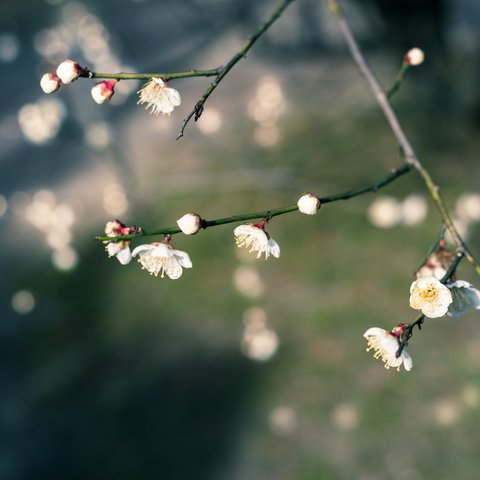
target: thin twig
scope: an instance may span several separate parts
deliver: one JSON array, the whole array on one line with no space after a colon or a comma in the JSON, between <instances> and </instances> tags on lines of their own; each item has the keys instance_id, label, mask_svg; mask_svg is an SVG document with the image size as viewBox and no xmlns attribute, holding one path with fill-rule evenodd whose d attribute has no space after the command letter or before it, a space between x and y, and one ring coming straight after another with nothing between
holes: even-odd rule
<instances>
[{"instance_id":1,"label":"thin twig","mask_svg":"<svg viewBox=\"0 0 480 480\"><path fill-rule=\"evenodd\" d=\"M224 67L218 67L218 68L206 70L195 70L193 69L182 72L160 73L129 73L125 72L111 73L94 72L87 69L87 70L79 76L89 78L98 78L125 80L147 80L153 78L160 78L166 81L182 78L201 77L211 77L217 75L222 71Z\"/></svg>"},{"instance_id":2,"label":"thin twig","mask_svg":"<svg viewBox=\"0 0 480 480\"><path fill-rule=\"evenodd\" d=\"M366 193L375 192L391 183L401 176L409 172L412 168L408 165L403 165L396 169L392 169L391 173L381 180L360 188L339 193L328 196L319 197L320 205L342 200L346 200ZM284 207L256 212L236 215L213 220L204 220L202 227L207 228L231 223L268 217L270 218L298 210L297 204ZM126 235L113 237L103 236L98 236L94 239L101 241L115 241L131 239L137 237L142 237L166 234L172 235L182 232L178 227L167 227L152 231L148 231L142 230L138 232Z\"/></svg>"},{"instance_id":3,"label":"thin twig","mask_svg":"<svg viewBox=\"0 0 480 480\"><path fill-rule=\"evenodd\" d=\"M425 254L421 261L418 265L416 269L416 271L420 270L425 264L431 255L433 253L438 250L441 240L443 240L446 232L446 227L443 223L434 241L428 250Z\"/></svg>"},{"instance_id":4,"label":"thin twig","mask_svg":"<svg viewBox=\"0 0 480 480\"><path fill-rule=\"evenodd\" d=\"M337 1L335 0L327 0L329 7L337 19L340 31L345 40L351 54L360 71L366 79L373 93L376 100L380 107L405 155L406 162L418 171L431 195L444 222L456 246L457 250L462 251L467 259L473 266L480 276L480 265L468 248L453 223L444 201L439 191L439 187L434 182L430 174L423 164L419 160L413 148L403 130L388 100L386 95L369 66L368 66L348 23L343 14Z\"/></svg>"},{"instance_id":5,"label":"thin twig","mask_svg":"<svg viewBox=\"0 0 480 480\"><path fill-rule=\"evenodd\" d=\"M210 84L196 104L192 112L183 120L180 131L177 136L177 140L184 136L184 131L191 118L194 116L194 120L197 121L200 117L203 111L204 105L206 101L222 80L237 63L243 58L245 58L246 54L254 44L270 27L283 13L289 5L291 3L296 0L283 0L282 2L265 22L254 34L249 37L241 48L220 71L211 84Z\"/></svg>"},{"instance_id":6,"label":"thin twig","mask_svg":"<svg viewBox=\"0 0 480 480\"><path fill-rule=\"evenodd\" d=\"M389 88L386 93L387 98L392 98L395 93L399 90L400 86L401 86L406 74L407 73L411 66L410 64L403 62L402 63L402 64L396 78L394 82Z\"/></svg>"}]
</instances>

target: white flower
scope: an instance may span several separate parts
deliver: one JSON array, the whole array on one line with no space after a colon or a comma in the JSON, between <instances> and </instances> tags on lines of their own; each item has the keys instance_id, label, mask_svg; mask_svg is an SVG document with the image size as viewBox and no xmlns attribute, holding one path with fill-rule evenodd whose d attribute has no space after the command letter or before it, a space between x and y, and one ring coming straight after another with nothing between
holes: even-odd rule
<instances>
[{"instance_id":1,"label":"white flower","mask_svg":"<svg viewBox=\"0 0 480 480\"><path fill-rule=\"evenodd\" d=\"M182 268L192 268L192 263L189 256L186 252L178 250L174 250L171 245L164 243L153 242L155 243L141 245L135 248L132 253L133 257L139 255L138 263L151 274L156 276L160 275L163 279L165 273L170 279L177 279L181 276L183 272Z\"/></svg>"},{"instance_id":2,"label":"white flower","mask_svg":"<svg viewBox=\"0 0 480 480\"><path fill-rule=\"evenodd\" d=\"M137 104L147 103L146 110L150 110L151 114L157 115L160 113L169 115L173 111L175 107L181 105L181 98L179 92L172 88L167 87L167 84L160 78L153 77L138 91L139 97Z\"/></svg>"},{"instance_id":3,"label":"white flower","mask_svg":"<svg viewBox=\"0 0 480 480\"><path fill-rule=\"evenodd\" d=\"M405 54L404 59L404 63L405 63L412 66L417 66L423 63L425 56L424 52L419 48L412 48Z\"/></svg>"},{"instance_id":4,"label":"white flower","mask_svg":"<svg viewBox=\"0 0 480 480\"><path fill-rule=\"evenodd\" d=\"M123 266L130 262L132 257L130 249L130 240L119 240L121 241L103 242L107 243L106 248L109 258L115 256ZM117 220L107 222L105 229L106 236L114 238L120 236L138 232L142 229L135 226L128 227L119 221Z\"/></svg>"},{"instance_id":5,"label":"white flower","mask_svg":"<svg viewBox=\"0 0 480 480\"><path fill-rule=\"evenodd\" d=\"M260 258L261 254L265 253L266 260L271 255L279 259L280 254L280 248L276 241L269 237L269 235L261 228L253 224L245 224L239 226L234 229L235 240L238 247L248 248L250 253L257 252L257 258Z\"/></svg>"},{"instance_id":6,"label":"white flower","mask_svg":"<svg viewBox=\"0 0 480 480\"><path fill-rule=\"evenodd\" d=\"M91 92L92 97L97 104L102 104L110 100L114 93L114 88L118 80L108 80L100 82L96 84L92 87Z\"/></svg>"},{"instance_id":7,"label":"white flower","mask_svg":"<svg viewBox=\"0 0 480 480\"><path fill-rule=\"evenodd\" d=\"M371 327L363 334L367 341L367 351L374 350L374 358L380 358L384 363L385 368L389 369L390 367L397 368L399 371L402 362L406 371L411 371L413 364L411 356L403 349L401 354L397 359L396 354L399 347L399 341L397 336L390 332L378 327Z\"/></svg>"},{"instance_id":8,"label":"white flower","mask_svg":"<svg viewBox=\"0 0 480 480\"><path fill-rule=\"evenodd\" d=\"M59 89L61 85L61 81L55 72L48 72L43 75L40 82L40 85L45 94L49 94L53 93Z\"/></svg>"},{"instance_id":9,"label":"white flower","mask_svg":"<svg viewBox=\"0 0 480 480\"><path fill-rule=\"evenodd\" d=\"M83 70L78 63L71 60L65 60L58 65L56 72L57 75L65 85L73 82L79 77Z\"/></svg>"},{"instance_id":10,"label":"white flower","mask_svg":"<svg viewBox=\"0 0 480 480\"><path fill-rule=\"evenodd\" d=\"M119 261L122 265L126 265L131 261L132 257L129 245L130 245L130 241L120 241L116 242L111 242L107 244L106 249L109 257L115 256Z\"/></svg>"},{"instance_id":11,"label":"white flower","mask_svg":"<svg viewBox=\"0 0 480 480\"><path fill-rule=\"evenodd\" d=\"M436 278L432 276L430 277L422 277L413 282L410 288L410 306L414 309L421 310L426 317L433 318L437 318L443 316L447 313L449 305L453 302L450 290Z\"/></svg>"},{"instance_id":12,"label":"white flower","mask_svg":"<svg viewBox=\"0 0 480 480\"><path fill-rule=\"evenodd\" d=\"M177 220L177 225L185 235L192 235L198 232L201 227L203 222L200 216L194 212L186 214Z\"/></svg>"},{"instance_id":13,"label":"white flower","mask_svg":"<svg viewBox=\"0 0 480 480\"><path fill-rule=\"evenodd\" d=\"M317 211L320 207L320 201L317 196L309 193L306 193L300 197L297 203L300 212L309 215L313 215L317 213Z\"/></svg>"},{"instance_id":14,"label":"white flower","mask_svg":"<svg viewBox=\"0 0 480 480\"><path fill-rule=\"evenodd\" d=\"M458 280L447 285L451 292L453 300L448 309L448 316L457 317L466 313L471 309L480 310L480 291L468 282L462 280Z\"/></svg>"}]
</instances>

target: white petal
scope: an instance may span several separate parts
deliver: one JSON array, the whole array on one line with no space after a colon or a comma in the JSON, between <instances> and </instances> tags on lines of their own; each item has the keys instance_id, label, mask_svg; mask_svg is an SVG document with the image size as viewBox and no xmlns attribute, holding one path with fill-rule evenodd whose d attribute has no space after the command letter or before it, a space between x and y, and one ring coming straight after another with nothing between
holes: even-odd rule
<instances>
[{"instance_id":1,"label":"white petal","mask_svg":"<svg viewBox=\"0 0 480 480\"><path fill-rule=\"evenodd\" d=\"M121 247L120 243L114 242L110 242L107 246L107 250L109 257L115 256L121 251Z\"/></svg>"},{"instance_id":2,"label":"white petal","mask_svg":"<svg viewBox=\"0 0 480 480\"><path fill-rule=\"evenodd\" d=\"M274 257L279 258L280 256L280 248L278 244L274 239L270 238L268 242L268 244L270 248L270 252Z\"/></svg>"},{"instance_id":3,"label":"white petal","mask_svg":"<svg viewBox=\"0 0 480 480\"><path fill-rule=\"evenodd\" d=\"M384 336L387 332L386 330L378 327L371 327L365 332L363 336L366 338L367 337L373 336L376 337Z\"/></svg>"},{"instance_id":4,"label":"white petal","mask_svg":"<svg viewBox=\"0 0 480 480\"><path fill-rule=\"evenodd\" d=\"M116 257L122 265L126 265L127 264L131 261L132 257L132 255L129 247L122 249L116 256Z\"/></svg>"},{"instance_id":5,"label":"white petal","mask_svg":"<svg viewBox=\"0 0 480 480\"><path fill-rule=\"evenodd\" d=\"M132 252L132 256L135 257L138 253L155 249L156 247L156 246L149 244L144 244L137 246Z\"/></svg>"},{"instance_id":6,"label":"white petal","mask_svg":"<svg viewBox=\"0 0 480 480\"><path fill-rule=\"evenodd\" d=\"M165 244L163 243L157 243L159 244L155 245L151 251L151 255L155 257L165 258L169 258L173 257L173 249Z\"/></svg>"},{"instance_id":7,"label":"white petal","mask_svg":"<svg viewBox=\"0 0 480 480\"><path fill-rule=\"evenodd\" d=\"M251 225L245 224L244 224L237 226L234 230L234 234L235 236L242 235L252 235L253 232L255 228Z\"/></svg>"},{"instance_id":8,"label":"white petal","mask_svg":"<svg viewBox=\"0 0 480 480\"><path fill-rule=\"evenodd\" d=\"M380 340L380 344L384 349L387 352L391 355L395 357L396 352L398 351L399 345L397 337L393 336L390 332L385 332L385 335Z\"/></svg>"},{"instance_id":9,"label":"white petal","mask_svg":"<svg viewBox=\"0 0 480 480\"><path fill-rule=\"evenodd\" d=\"M174 107L181 105L181 99L180 95L178 91L172 88L166 88L165 91L170 102Z\"/></svg>"},{"instance_id":10,"label":"white petal","mask_svg":"<svg viewBox=\"0 0 480 480\"><path fill-rule=\"evenodd\" d=\"M404 350L403 349L402 354L404 367L406 371L410 371L412 369L413 365L413 361L410 355Z\"/></svg>"},{"instance_id":11,"label":"white petal","mask_svg":"<svg viewBox=\"0 0 480 480\"><path fill-rule=\"evenodd\" d=\"M422 313L427 317L430 318L438 318L443 316L447 313L448 309L448 305L443 305L437 306L427 303L421 308Z\"/></svg>"},{"instance_id":12,"label":"white petal","mask_svg":"<svg viewBox=\"0 0 480 480\"><path fill-rule=\"evenodd\" d=\"M192 268L193 265L189 256L186 252L178 250L174 250L173 252L176 259L182 267L187 268Z\"/></svg>"},{"instance_id":13,"label":"white petal","mask_svg":"<svg viewBox=\"0 0 480 480\"><path fill-rule=\"evenodd\" d=\"M165 270L165 272L170 279L177 279L182 275L183 271L181 266L176 260L170 262Z\"/></svg>"},{"instance_id":14,"label":"white petal","mask_svg":"<svg viewBox=\"0 0 480 480\"><path fill-rule=\"evenodd\" d=\"M168 114L172 112L176 106L180 104L180 97L178 93L173 89L165 88L158 97L155 102L156 112L160 112L166 114Z\"/></svg>"},{"instance_id":15,"label":"white petal","mask_svg":"<svg viewBox=\"0 0 480 480\"><path fill-rule=\"evenodd\" d=\"M469 301L472 309L480 309L480 291L472 287L466 289L465 293L468 298Z\"/></svg>"}]
</instances>

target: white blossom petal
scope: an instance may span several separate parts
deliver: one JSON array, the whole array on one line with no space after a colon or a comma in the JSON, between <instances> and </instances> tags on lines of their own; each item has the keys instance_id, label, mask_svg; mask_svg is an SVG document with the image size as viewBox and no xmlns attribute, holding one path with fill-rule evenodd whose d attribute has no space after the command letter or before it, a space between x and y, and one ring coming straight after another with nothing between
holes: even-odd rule
<instances>
[{"instance_id":1,"label":"white blossom petal","mask_svg":"<svg viewBox=\"0 0 480 480\"><path fill-rule=\"evenodd\" d=\"M452 304L449 305L448 310L448 316L456 317L466 314L470 309L476 310L480 309L480 291L474 287L470 283L463 280L458 280L447 285L451 292L453 300Z\"/></svg>"},{"instance_id":2,"label":"white blossom petal","mask_svg":"<svg viewBox=\"0 0 480 480\"><path fill-rule=\"evenodd\" d=\"M119 251L116 255L116 257L122 265L126 265L127 264L131 261L132 257L131 252L129 247L128 247Z\"/></svg>"},{"instance_id":3,"label":"white blossom petal","mask_svg":"<svg viewBox=\"0 0 480 480\"><path fill-rule=\"evenodd\" d=\"M140 253L141 252L150 251L156 248L154 245L148 244L144 244L137 246L132 252L132 256L134 257Z\"/></svg>"},{"instance_id":4,"label":"white blossom petal","mask_svg":"<svg viewBox=\"0 0 480 480\"><path fill-rule=\"evenodd\" d=\"M281 257L280 256L280 248L278 244L274 239L270 238L268 242L268 245L270 250L270 254L277 258Z\"/></svg>"},{"instance_id":5,"label":"white blossom petal","mask_svg":"<svg viewBox=\"0 0 480 480\"><path fill-rule=\"evenodd\" d=\"M277 258L280 256L280 248L276 241L269 237L267 233L261 228L253 224L238 225L234 230L235 239L237 246L249 249L249 253L256 253L256 257L260 258L263 252L265 254L265 258L268 258L271 254Z\"/></svg>"},{"instance_id":6,"label":"white blossom petal","mask_svg":"<svg viewBox=\"0 0 480 480\"><path fill-rule=\"evenodd\" d=\"M192 263L187 253L179 250L174 250L169 244L156 242L151 244L141 245L134 249L132 256L139 255L138 263L151 274L157 276L159 275L163 278L165 274L171 279L177 279L183 274L183 268L192 268Z\"/></svg>"},{"instance_id":7,"label":"white blossom petal","mask_svg":"<svg viewBox=\"0 0 480 480\"><path fill-rule=\"evenodd\" d=\"M173 250L174 255L175 257L178 261L181 266L185 268L192 268L192 264L191 260L189 256L186 252L178 250Z\"/></svg>"},{"instance_id":8,"label":"white blossom petal","mask_svg":"<svg viewBox=\"0 0 480 480\"><path fill-rule=\"evenodd\" d=\"M403 362L405 370L410 371L413 365L412 357L403 349L401 355L397 358L396 354L399 347L399 342L397 337L390 332L378 327L371 327L363 334L367 341L367 351L374 350L374 358L380 359L384 363L384 367L388 369L392 367L399 370Z\"/></svg>"},{"instance_id":9,"label":"white blossom petal","mask_svg":"<svg viewBox=\"0 0 480 480\"><path fill-rule=\"evenodd\" d=\"M150 111L151 114L157 115L160 113L169 115L173 111L175 107L181 105L181 98L179 92L172 88L167 87L165 82L159 78L152 78L136 93L139 93L139 99L137 104L147 104L145 108Z\"/></svg>"},{"instance_id":10,"label":"white blossom petal","mask_svg":"<svg viewBox=\"0 0 480 480\"><path fill-rule=\"evenodd\" d=\"M437 318L446 314L449 306L453 301L451 291L437 279L433 276L429 277L422 277L413 282L410 288L410 307L421 311L424 315L430 318Z\"/></svg>"}]
</instances>

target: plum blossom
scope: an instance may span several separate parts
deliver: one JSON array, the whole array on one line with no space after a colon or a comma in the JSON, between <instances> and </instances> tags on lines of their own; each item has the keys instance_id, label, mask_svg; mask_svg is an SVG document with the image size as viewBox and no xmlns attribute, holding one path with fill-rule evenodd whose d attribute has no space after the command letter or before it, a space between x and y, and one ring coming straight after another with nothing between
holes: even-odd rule
<instances>
[{"instance_id":1,"label":"plum blossom","mask_svg":"<svg viewBox=\"0 0 480 480\"><path fill-rule=\"evenodd\" d=\"M405 54L404 59L404 63L408 65L415 66L417 66L423 63L425 56L424 51L419 48L412 48Z\"/></svg>"},{"instance_id":2,"label":"plum blossom","mask_svg":"<svg viewBox=\"0 0 480 480\"><path fill-rule=\"evenodd\" d=\"M234 230L234 234L236 243L239 248L243 247L249 249L250 254L257 252L257 258L261 257L262 253L265 253L266 260L271 255L279 259L280 255L280 248L277 242L269 236L269 235L264 229L264 222L257 224L246 224L237 226Z\"/></svg>"},{"instance_id":3,"label":"plum blossom","mask_svg":"<svg viewBox=\"0 0 480 480\"><path fill-rule=\"evenodd\" d=\"M69 84L76 80L80 75L86 71L86 69L81 67L78 63L68 59L59 64L56 71L56 74L64 84Z\"/></svg>"},{"instance_id":4,"label":"plum blossom","mask_svg":"<svg viewBox=\"0 0 480 480\"><path fill-rule=\"evenodd\" d=\"M298 208L300 212L309 215L315 215L320 207L320 202L319 198L315 195L308 193L306 193L300 197L297 203Z\"/></svg>"},{"instance_id":5,"label":"plum blossom","mask_svg":"<svg viewBox=\"0 0 480 480\"><path fill-rule=\"evenodd\" d=\"M160 78L152 77L137 93L140 95L137 104L142 104L146 103L146 111L150 110L151 114L157 115L160 113L169 115L175 108L181 104L181 98L179 92L172 88L167 87L167 83Z\"/></svg>"},{"instance_id":6,"label":"plum blossom","mask_svg":"<svg viewBox=\"0 0 480 480\"><path fill-rule=\"evenodd\" d=\"M376 327L370 328L363 334L367 341L367 351L374 350L374 358L381 359L386 369L393 367L399 371L402 364L407 371L412 370L413 362L411 356L403 349L398 359L396 355L400 345L398 340L405 331L405 324L400 324L394 328L392 332Z\"/></svg>"},{"instance_id":7,"label":"plum blossom","mask_svg":"<svg viewBox=\"0 0 480 480\"><path fill-rule=\"evenodd\" d=\"M61 84L61 80L60 79L55 72L48 72L43 75L40 81L40 85L44 93L49 94L56 92L60 88Z\"/></svg>"},{"instance_id":8,"label":"plum blossom","mask_svg":"<svg viewBox=\"0 0 480 480\"><path fill-rule=\"evenodd\" d=\"M118 80L112 79L114 80L108 80L100 82L96 84L92 87L91 92L92 97L97 104L102 104L110 100L114 93L114 88Z\"/></svg>"},{"instance_id":9,"label":"plum blossom","mask_svg":"<svg viewBox=\"0 0 480 480\"><path fill-rule=\"evenodd\" d=\"M191 212L186 214L177 220L177 225L185 235L192 235L198 232L200 228L202 228L203 221L201 217L195 212Z\"/></svg>"},{"instance_id":10,"label":"plum blossom","mask_svg":"<svg viewBox=\"0 0 480 480\"><path fill-rule=\"evenodd\" d=\"M452 295L453 301L449 306L448 311L448 315L452 317L457 317L466 313L471 309L480 310L480 291L468 282L463 280L457 280L446 285L449 288Z\"/></svg>"},{"instance_id":11,"label":"plum blossom","mask_svg":"<svg viewBox=\"0 0 480 480\"><path fill-rule=\"evenodd\" d=\"M452 262L452 256L451 252L442 248L435 252L430 255L423 266L416 272L417 279L424 277L434 277L440 280L445 276Z\"/></svg>"},{"instance_id":12,"label":"plum blossom","mask_svg":"<svg viewBox=\"0 0 480 480\"><path fill-rule=\"evenodd\" d=\"M155 243L141 245L135 248L132 253L132 257L139 256L138 260L144 270L145 269L151 274L156 276L160 275L163 279L165 274L172 279L177 279L183 274L183 268L192 268L192 263L189 256L186 252L174 249L169 243L161 242L153 242Z\"/></svg>"},{"instance_id":13,"label":"plum blossom","mask_svg":"<svg viewBox=\"0 0 480 480\"><path fill-rule=\"evenodd\" d=\"M116 257L123 266L130 262L132 257L130 249L130 240L120 240L111 242L107 241L103 243L107 243L106 248L109 257ZM140 231L140 227L132 226L128 227L118 220L117 220L107 222L105 229L106 236L114 238L120 236L138 232Z\"/></svg>"},{"instance_id":14,"label":"plum blossom","mask_svg":"<svg viewBox=\"0 0 480 480\"><path fill-rule=\"evenodd\" d=\"M419 310L427 317L432 318L436 318L444 316L447 313L449 306L453 301L451 291L436 278L432 276L428 277L422 277L413 282L410 288L410 304L411 308Z\"/></svg>"}]
</instances>

